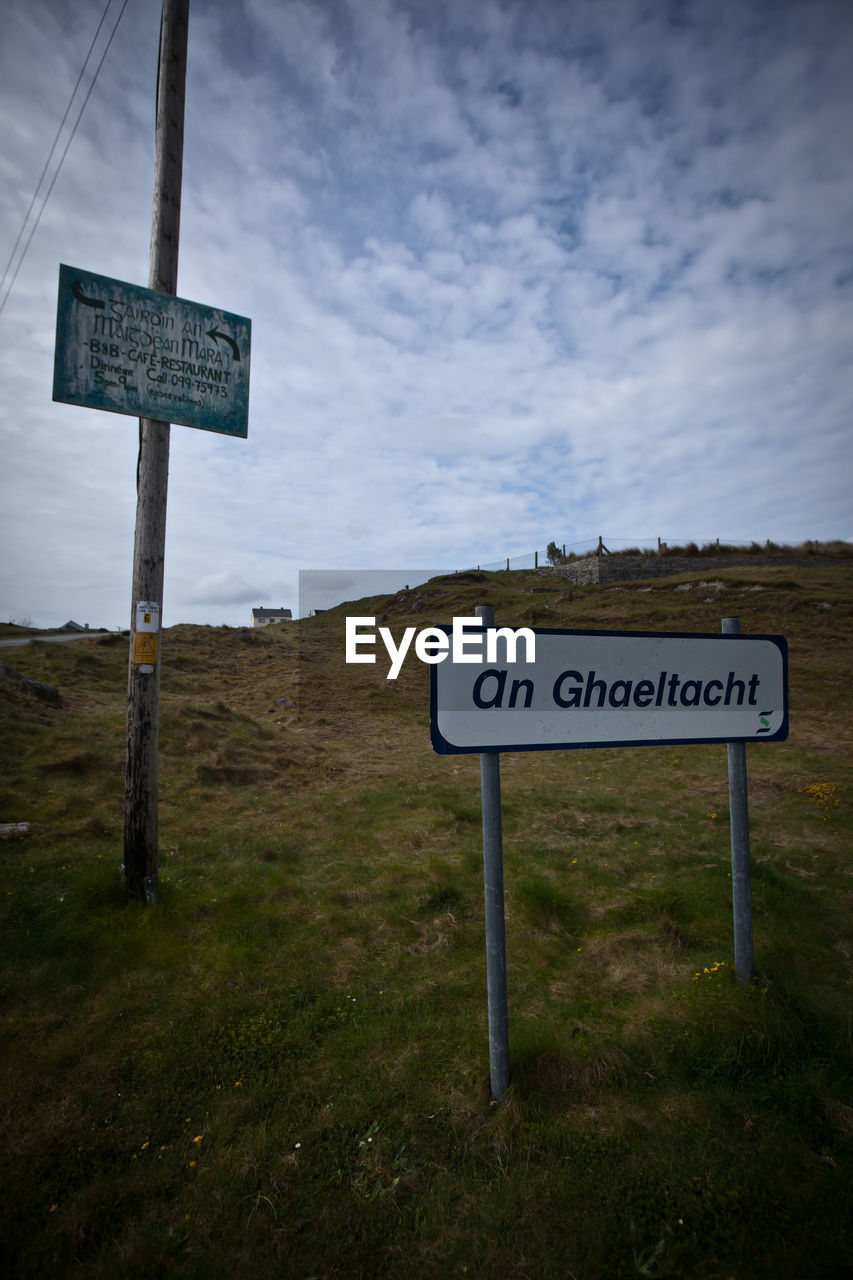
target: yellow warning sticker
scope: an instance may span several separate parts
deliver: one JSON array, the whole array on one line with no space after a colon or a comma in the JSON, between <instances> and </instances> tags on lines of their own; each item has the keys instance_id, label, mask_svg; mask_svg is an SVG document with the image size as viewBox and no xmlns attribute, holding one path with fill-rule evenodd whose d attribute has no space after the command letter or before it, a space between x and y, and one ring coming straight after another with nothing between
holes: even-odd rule
<instances>
[{"instance_id":1,"label":"yellow warning sticker","mask_svg":"<svg viewBox=\"0 0 853 1280\"><path fill-rule=\"evenodd\" d=\"M156 663L157 655L157 635L153 633L144 633L136 632L134 636L133 657L134 662L138 664L151 664Z\"/></svg>"}]
</instances>

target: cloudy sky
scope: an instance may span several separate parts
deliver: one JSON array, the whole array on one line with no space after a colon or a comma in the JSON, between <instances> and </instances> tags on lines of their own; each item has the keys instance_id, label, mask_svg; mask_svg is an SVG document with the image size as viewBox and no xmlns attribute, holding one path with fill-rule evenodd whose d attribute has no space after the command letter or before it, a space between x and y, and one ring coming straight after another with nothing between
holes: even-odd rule
<instances>
[{"instance_id":1,"label":"cloudy sky","mask_svg":"<svg viewBox=\"0 0 853 1280\"><path fill-rule=\"evenodd\" d=\"M547 544L633 543L853 538L850 429L853 404L853 5L842 0L191 0L179 294L252 318L252 379L247 440L173 426L163 622L247 623L252 605L296 605L299 570L457 568L523 555ZM129 625L137 428L129 417L51 402L59 263L146 286L154 151L153 115L160 0L130 0L0 319L0 619ZM104 0L0 0L0 262L10 256L102 14ZM50 181L123 0L113 0L46 181Z\"/></svg>"}]
</instances>

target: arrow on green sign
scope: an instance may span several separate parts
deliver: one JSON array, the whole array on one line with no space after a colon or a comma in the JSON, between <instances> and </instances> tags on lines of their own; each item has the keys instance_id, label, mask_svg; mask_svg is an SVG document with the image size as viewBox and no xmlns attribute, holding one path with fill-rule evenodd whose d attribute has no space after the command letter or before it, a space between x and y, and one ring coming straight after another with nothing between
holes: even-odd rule
<instances>
[{"instance_id":1,"label":"arrow on green sign","mask_svg":"<svg viewBox=\"0 0 853 1280\"><path fill-rule=\"evenodd\" d=\"M240 361L240 355L237 343L228 335L219 331L218 329L212 329L207 331L207 336L214 340L224 340L230 345L233 355L234 361Z\"/></svg>"},{"instance_id":2,"label":"arrow on green sign","mask_svg":"<svg viewBox=\"0 0 853 1280\"><path fill-rule=\"evenodd\" d=\"M80 302L87 306L99 309L105 309L105 303L102 299L91 298L85 295L82 290L82 286L79 280L75 280L72 284L71 289L74 297Z\"/></svg>"}]
</instances>

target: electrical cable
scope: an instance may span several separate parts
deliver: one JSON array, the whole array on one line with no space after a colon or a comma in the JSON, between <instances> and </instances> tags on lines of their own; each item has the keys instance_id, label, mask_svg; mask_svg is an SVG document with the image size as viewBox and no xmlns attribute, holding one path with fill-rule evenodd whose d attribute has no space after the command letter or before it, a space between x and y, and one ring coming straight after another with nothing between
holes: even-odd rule
<instances>
[{"instance_id":1,"label":"electrical cable","mask_svg":"<svg viewBox=\"0 0 853 1280\"><path fill-rule=\"evenodd\" d=\"M20 270L71 145L122 17L129 1L124 1L96 69L91 83L73 125L72 129L29 234L5 292L0 299L0 316L10 296ZM112 1L107 0L107 4L78 78L52 147L36 188L5 270L0 290L5 284L8 273L22 239L25 229L69 114L74 100Z\"/></svg>"},{"instance_id":2,"label":"electrical cable","mask_svg":"<svg viewBox=\"0 0 853 1280\"><path fill-rule=\"evenodd\" d=\"M24 234L28 222L66 122L70 113L73 102L79 88L108 12L111 0L107 0L107 3L90 46L61 121L48 156L42 170L21 227L5 268L0 286L0 294L5 285L7 277Z\"/></svg>"}]
</instances>

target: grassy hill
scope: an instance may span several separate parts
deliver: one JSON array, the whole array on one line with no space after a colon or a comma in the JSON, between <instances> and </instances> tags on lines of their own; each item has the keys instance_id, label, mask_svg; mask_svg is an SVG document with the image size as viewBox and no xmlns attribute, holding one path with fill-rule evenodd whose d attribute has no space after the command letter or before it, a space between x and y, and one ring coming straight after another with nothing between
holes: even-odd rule
<instances>
[{"instance_id":1,"label":"grassy hill","mask_svg":"<svg viewBox=\"0 0 853 1280\"><path fill-rule=\"evenodd\" d=\"M160 774L161 901L154 909L127 902L116 880L122 852L126 638L110 635L6 651L2 661L60 690L62 706L42 704L11 681L0 681L0 823L31 823L29 835L2 841L2 1231L2 1258L8 1275L343 1277L683 1277L846 1277L853 1262L850 888L853 570L846 566L753 565L622 585L581 588L536 572L462 574L257 633L190 626L169 627L163 638ZM429 744L428 670L411 655L394 683L385 667L344 664L345 615L384 615L395 633L473 613L476 603L493 603L499 624L719 632L722 616L740 616L742 631L786 634L790 653L790 740L748 747L756 981L747 987L733 979L725 748L694 746L503 754L502 777L512 1085L500 1107L489 1099L478 757L436 757Z\"/></svg>"}]
</instances>

